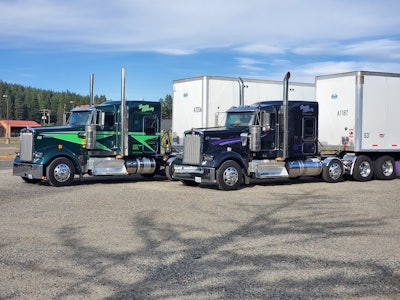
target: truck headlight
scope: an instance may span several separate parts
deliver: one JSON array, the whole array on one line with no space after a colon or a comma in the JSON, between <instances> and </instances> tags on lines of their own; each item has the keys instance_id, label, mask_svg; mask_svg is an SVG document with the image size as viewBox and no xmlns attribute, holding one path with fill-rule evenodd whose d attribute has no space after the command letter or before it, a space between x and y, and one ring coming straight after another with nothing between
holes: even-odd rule
<instances>
[{"instance_id":1,"label":"truck headlight","mask_svg":"<svg viewBox=\"0 0 400 300\"><path fill-rule=\"evenodd\" d=\"M42 159L43 155L43 153L39 152L34 152L33 158L35 159L33 160Z\"/></svg>"},{"instance_id":2,"label":"truck headlight","mask_svg":"<svg viewBox=\"0 0 400 300\"><path fill-rule=\"evenodd\" d=\"M209 162L214 160L214 155L208 154L204 154L203 156L203 160L206 161L208 161Z\"/></svg>"}]
</instances>

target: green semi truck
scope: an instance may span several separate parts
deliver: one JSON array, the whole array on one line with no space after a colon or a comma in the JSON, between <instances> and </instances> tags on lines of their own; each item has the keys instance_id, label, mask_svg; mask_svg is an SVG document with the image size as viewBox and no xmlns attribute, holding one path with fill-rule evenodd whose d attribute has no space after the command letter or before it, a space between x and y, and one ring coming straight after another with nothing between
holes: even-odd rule
<instances>
[{"instance_id":1,"label":"green semi truck","mask_svg":"<svg viewBox=\"0 0 400 300\"><path fill-rule=\"evenodd\" d=\"M151 177L157 174L165 175L165 163L168 158L168 154L163 153L161 143L161 106L160 102L142 101L125 101L125 70L122 68L122 84L121 101L107 101L98 105L93 105L92 89L93 84L91 79L91 103L85 107L77 107L73 109L65 126L24 128L21 132L20 139L20 150L15 157L13 165L13 175L19 176L28 183L37 183L47 179L52 186L67 186L73 182L75 175L79 175L81 179L86 174L94 176L106 176L139 174L146 177Z\"/></svg>"}]
</instances>

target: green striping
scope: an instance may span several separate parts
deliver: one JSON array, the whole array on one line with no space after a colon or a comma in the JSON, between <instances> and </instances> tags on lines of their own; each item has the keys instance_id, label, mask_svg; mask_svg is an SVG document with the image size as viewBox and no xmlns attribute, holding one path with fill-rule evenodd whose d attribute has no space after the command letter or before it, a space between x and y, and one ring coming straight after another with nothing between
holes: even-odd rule
<instances>
[{"instance_id":1,"label":"green striping","mask_svg":"<svg viewBox=\"0 0 400 300\"><path fill-rule=\"evenodd\" d=\"M130 131L132 132L129 132L130 137L131 136L135 135L136 136L146 136L146 133L144 132L136 132ZM161 136L161 132L157 132L156 131L155 136Z\"/></svg>"},{"instance_id":2,"label":"green striping","mask_svg":"<svg viewBox=\"0 0 400 300\"><path fill-rule=\"evenodd\" d=\"M83 131L66 131L64 132L45 132L41 133L41 135L68 142L81 145L85 140L81 138L77 134ZM157 132L156 135L147 135L143 132L129 132L129 134L132 138L136 140L150 150L154 152L154 149L146 141L157 139L156 138L160 137L160 133ZM111 151L111 150L99 141L103 139L115 136L115 134L119 135L121 132L107 131L97 131L96 134L96 148L104 150Z\"/></svg>"},{"instance_id":3,"label":"green striping","mask_svg":"<svg viewBox=\"0 0 400 300\"><path fill-rule=\"evenodd\" d=\"M39 133L42 135L48 137L50 137L68 142L78 144L82 144L82 138L78 137L78 135L79 131L67 131L65 132L47 132Z\"/></svg>"},{"instance_id":4,"label":"green striping","mask_svg":"<svg viewBox=\"0 0 400 300\"><path fill-rule=\"evenodd\" d=\"M115 137L116 135L115 131L97 131L96 134L96 149L99 149L108 151L112 151L111 149L104 145L101 141L101 140L106 139L111 137Z\"/></svg>"},{"instance_id":5,"label":"green striping","mask_svg":"<svg viewBox=\"0 0 400 300\"><path fill-rule=\"evenodd\" d=\"M96 149L100 149L108 151L110 151L112 150L100 143L101 142L96 141Z\"/></svg>"},{"instance_id":6,"label":"green striping","mask_svg":"<svg viewBox=\"0 0 400 300\"><path fill-rule=\"evenodd\" d=\"M152 140L158 137L153 135L151 136L145 136L129 135L133 138L146 147L150 150L154 152L154 150L147 142L148 140Z\"/></svg>"}]
</instances>

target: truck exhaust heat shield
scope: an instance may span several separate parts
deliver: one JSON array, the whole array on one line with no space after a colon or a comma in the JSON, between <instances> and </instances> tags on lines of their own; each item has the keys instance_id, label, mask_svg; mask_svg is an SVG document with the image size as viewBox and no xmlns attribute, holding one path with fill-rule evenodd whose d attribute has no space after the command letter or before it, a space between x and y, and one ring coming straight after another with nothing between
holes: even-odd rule
<instances>
[{"instance_id":1,"label":"truck exhaust heat shield","mask_svg":"<svg viewBox=\"0 0 400 300\"><path fill-rule=\"evenodd\" d=\"M89 124L85 126L86 136L86 149L91 150L96 149L96 131L97 133L96 126L98 125L93 124Z\"/></svg>"}]
</instances>

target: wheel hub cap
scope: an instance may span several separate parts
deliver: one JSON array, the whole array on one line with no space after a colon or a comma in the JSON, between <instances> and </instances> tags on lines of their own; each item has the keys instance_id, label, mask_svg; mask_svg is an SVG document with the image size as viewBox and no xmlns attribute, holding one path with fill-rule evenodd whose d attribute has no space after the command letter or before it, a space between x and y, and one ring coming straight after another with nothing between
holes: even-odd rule
<instances>
[{"instance_id":1,"label":"wheel hub cap","mask_svg":"<svg viewBox=\"0 0 400 300\"><path fill-rule=\"evenodd\" d=\"M70 168L65 164L59 164L54 170L54 175L55 179L59 182L63 182L67 181L70 177L71 173Z\"/></svg>"},{"instance_id":2,"label":"wheel hub cap","mask_svg":"<svg viewBox=\"0 0 400 300\"><path fill-rule=\"evenodd\" d=\"M232 167L230 167L225 170L223 174L223 179L226 184L230 186L234 185L238 180L238 173L236 169Z\"/></svg>"}]
</instances>

